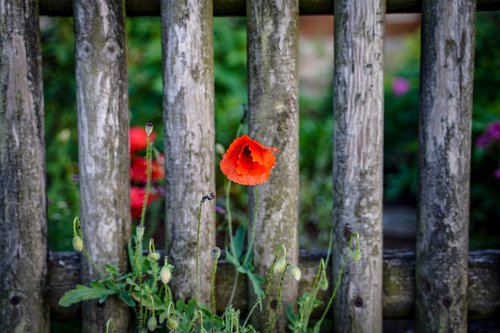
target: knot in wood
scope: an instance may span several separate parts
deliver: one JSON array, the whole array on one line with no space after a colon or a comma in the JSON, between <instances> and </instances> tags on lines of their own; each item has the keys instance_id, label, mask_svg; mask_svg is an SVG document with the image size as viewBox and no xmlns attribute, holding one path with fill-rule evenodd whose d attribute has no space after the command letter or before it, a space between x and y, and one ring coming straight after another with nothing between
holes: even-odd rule
<instances>
[{"instance_id":1,"label":"knot in wood","mask_svg":"<svg viewBox=\"0 0 500 333\"><path fill-rule=\"evenodd\" d=\"M356 296L353 302L353 303L355 307L360 308L363 306L363 300L360 296Z\"/></svg>"},{"instance_id":2,"label":"knot in wood","mask_svg":"<svg viewBox=\"0 0 500 333\"><path fill-rule=\"evenodd\" d=\"M449 308L451 306L452 302L452 298L449 296L444 296L442 299L442 303L444 307Z\"/></svg>"},{"instance_id":3,"label":"knot in wood","mask_svg":"<svg viewBox=\"0 0 500 333\"><path fill-rule=\"evenodd\" d=\"M11 297L9 301L11 305L16 306L21 302L21 298L19 296L15 295Z\"/></svg>"},{"instance_id":4,"label":"knot in wood","mask_svg":"<svg viewBox=\"0 0 500 333\"><path fill-rule=\"evenodd\" d=\"M276 299L272 299L270 302L270 308L274 310L276 310L278 305L278 301Z\"/></svg>"}]
</instances>

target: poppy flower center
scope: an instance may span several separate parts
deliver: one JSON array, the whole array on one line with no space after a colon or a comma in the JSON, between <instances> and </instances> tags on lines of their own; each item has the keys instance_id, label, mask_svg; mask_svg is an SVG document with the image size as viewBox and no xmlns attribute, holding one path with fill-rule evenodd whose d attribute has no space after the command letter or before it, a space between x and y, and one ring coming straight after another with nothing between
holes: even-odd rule
<instances>
[{"instance_id":1,"label":"poppy flower center","mask_svg":"<svg viewBox=\"0 0 500 333\"><path fill-rule=\"evenodd\" d=\"M243 153L245 157L249 157L251 156L251 152L248 145L244 147L243 152Z\"/></svg>"}]
</instances>

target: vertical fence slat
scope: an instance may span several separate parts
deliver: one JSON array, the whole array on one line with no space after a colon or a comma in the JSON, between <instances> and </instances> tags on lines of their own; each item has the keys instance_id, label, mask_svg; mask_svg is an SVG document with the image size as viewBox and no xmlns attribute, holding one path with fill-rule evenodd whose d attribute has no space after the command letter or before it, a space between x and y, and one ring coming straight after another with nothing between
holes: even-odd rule
<instances>
[{"instance_id":1,"label":"vertical fence slat","mask_svg":"<svg viewBox=\"0 0 500 333\"><path fill-rule=\"evenodd\" d=\"M213 12L212 1L161 0L161 9L163 56L163 105L165 140L166 192L166 246L168 255L175 267L172 283L175 294L179 297L194 297L196 289L196 262L195 253L197 234L197 215L199 203L203 195L215 190L214 119L213 50ZM215 228L214 201L209 201L204 204L201 219L200 256L200 298L208 302L210 295L210 279L211 263L210 250L215 244Z\"/></svg>"},{"instance_id":2,"label":"vertical fence slat","mask_svg":"<svg viewBox=\"0 0 500 333\"><path fill-rule=\"evenodd\" d=\"M107 263L116 263L124 271L127 267L126 243L130 236L129 176L128 109L124 3L120 0L74 0L75 24L75 46L77 93L81 219L85 242L91 256L97 265L102 268ZM114 319L119 332L125 332L129 325L128 308L116 298L112 297L99 307L97 301L83 302L83 332L102 332L105 328L105 324L108 319ZM82 279L85 284L100 276L85 259L83 260Z\"/></svg>"},{"instance_id":3,"label":"vertical fence slat","mask_svg":"<svg viewBox=\"0 0 500 333\"><path fill-rule=\"evenodd\" d=\"M419 140L420 140L418 229L417 234L417 262L416 275L417 291L416 300L417 312L416 323L418 332L467 332L467 274L468 250L469 192L473 70L475 7L476 1L470 0L449 1L443 0L423 1L421 80L421 102Z\"/></svg>"},{"instance_id":4,"label":"vertical fence slat","mask_svg":"<svg viewBox=\"0 0 500 333\"><path fill-rule=\"evenodd\" d=\"M333 155L334 203L333 220L335 236L333 250L333 262L334 280L338 277L347 250L350 233L356 230L360 235L362 257L360 262L348 264L334 304L334 326L336 332L382 332L382 217L383 119L383 61L385 1L342 0L335 2L334 99L334 148Z\"/></svg>"},{"instance_id":5,"label":"vertical fence slat","mask_svg":"<svg viewBox=\"0 0 500 333\"><path fill-rule=\"evenodd\" d=\"M49 332L49 309L46 297L47 251L47 222L46 218L44 121L40 41L39 30L38 3L34 0L27 1L7 0L0 3L0 273L0 325L2 330L8 332Z\"/></svg>"},{"instance_id":6,"label":"vertical fence slat","mask_svg":"<svg viewBox=\"0 0 500 333\"><path fill-rule=\"evenodd\" d=\"M276 164L268 181L258 187L259 195L256 219L256 233L254 245L254 265L258 274L265 276L271 266L276 250L281 244L286 247L288 260L296 264L298 258L298 243L297 239L298 223L299 172L298 163L298 33L298 1L247 1L248 22L249 117L250 135L264 144L278 148ZM282 295L283 304L277 331L284 331L286 324L285 310L289 304L295 305L297 296L297 284L287 276ZM257 312L255 325L261 326L265 324L271 312L269 304L265 304L262 312ZM250 190L250 197L254 206L253 200L255 188ZM270 299L277 298L275 293Z\"/></svg>"}]
</instances>

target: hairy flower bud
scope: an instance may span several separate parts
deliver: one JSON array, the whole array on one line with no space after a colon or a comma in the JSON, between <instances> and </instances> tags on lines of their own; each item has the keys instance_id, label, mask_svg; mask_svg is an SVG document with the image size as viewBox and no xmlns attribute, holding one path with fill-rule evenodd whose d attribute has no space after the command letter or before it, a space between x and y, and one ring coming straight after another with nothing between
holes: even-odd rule
<instances>
[{"instance_id":1,"label":"hairy flower bud","mask_svg":"<svg viewBox=\"0 0 500 333\"><path fill-rule=\"evenodd\" d=\"M147 324L147 326L150 331L154 331L157 327L158 326L156 317L155 316L151 316L148 321Z\"/></svg>"},{"instance_id":2,"label":"hairy flower bud","mask_svg":"<svg viewBox=\"0 0 500 333\"><path fill-rule=\"evenodd\" d=\"M160 258L160 254L157 252L150 252L148 256L149 259L153 261L158 261Z\"/></svg>"},{"instance_id":3,"label":"hairy flower bud","mask_svg":"<svg viewBox=\"0 0 500 333\"><path fill-rule=\"evenodd\" d=\"M292 264L290 268L290 273L292 276L296 281L300 281L301 277L301 272L298 266Z\"/></svg>"},{"instance_id":4,"label":"hairy flower bud","mask_svg":"<svg viewBox=\"0 0 500 333\"><path fill-rule=\"evenodd\" d=\"M274 268L274 274L279 274L283 272L285 270L286 266L286 262L285 258L281 258L275 263Z\"/></svg>"},{"instance_id":5,"label":"hairy flower bud","mask_svg":"<svg viewBox=\"0 0 500 333\"><path fill-rule=\"evenodd\" d=\"M144 225L138 225L136 228L136 236L138 240L138 241L142 240L142 239L144 235L145 228Z\"/></svg>"},{"instance_id":6,"label":"hairy flower bud","mask_svg":"<svg viewBox=\"0 0 500 333\"><path fill-rule=\"evenodd\" d=\"M167 265L164 265L160 271L160 280L161 280L163 284L168 284L170 281L172 277L172 274L170 265L166 264Z\"/></svg>"},{"instance_id":7,"label":"hairy flower bud","mask_svg":"<svg viewBox=\"0 0 500 333\"><path fill-rule=\"evenodd\" d=\"M326 276L326 273L323 269L319 283L319 286L321 290L326 291L328 288L328 280Z\"/></svg>"},{"instance_id":8,"label":"hairy flower bud","mask_svg":"<svg viewBox=\"0 0 500 333\"><path fill-rule=\"evenodd\" d=\"M84 245L82 240L79 236L75 235L72 240L72 244L75 251L78 252L82 252L83 250Z\"/></svg>"},{"instance_id":9,"label":"hairy flower bud","mask_svg":"<svg viewBox=\"0 0 500 333\"><path fill-rule=\"evenodd\" d=\"M178 322L173 316L168 318L167 325L168 328L173 331L177 330L178 326Z\"/></svg>"},{"instance_id":10,"label":"hairy flower bud","mask_svg":"<svg viewBox=\"0 0 500 333\"><path fill-rule=\"evenodd\" d=\"M352 261L357 262L361 260L361 250L358 248L356 248L352 254Z\"/></svg>"}]
</instances>

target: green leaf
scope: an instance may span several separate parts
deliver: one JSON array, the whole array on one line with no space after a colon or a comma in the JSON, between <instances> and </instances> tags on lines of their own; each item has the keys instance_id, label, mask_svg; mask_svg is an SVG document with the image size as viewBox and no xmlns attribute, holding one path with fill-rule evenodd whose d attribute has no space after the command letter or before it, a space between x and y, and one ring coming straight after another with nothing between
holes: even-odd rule
<instances>
[{"instance_id":1,"label":"green leaf","mask_svg":"<svg viewBox=\"0 0 500 333\"><path fill-rule=\"evenodd\" d=\"M131 307L135 307L136 303L135 302L131 296L130 292L126 291L124 291L119 293L119 298L126 304Z\"/></svg>"},{"instance_id":2,"label":"green leaf","mask_svg":"<svg viewBox=\"0 0 500 333\"><path fill-rule=\"evenodd\" d=\"M82 285L77 285L76 289L71 290L65 293L58 303L62 306L67 307L71 305L85 300L94 299L105 300L107 296L111 295L116 294L116 291L112 290L102 287L97 287L95 283L93 287L89 287Z\"/></svg>"},{"instance_id":3,"label":"green leaf","mask_svg":"<svg viewBox=\"0 0 500 333\"><path fill-rule=\"evenodd\" d=\"M261 286L264 280L262 277L258 276L253 273L249 272L247 272L248 279L249 279L252 285L254 292L257 296L259 299L263 297L263 293L264 294L262 289Z\"/></svg>"},{"instance_id":4,"label":"green leaf","mask_svg":"<svg viewBox=\"0 0 500 333\"><path fill-rule=\"evenodd\" d=\"M244 227L240 225L236 230L233 240L235 249L235 254L236 258L240 259L243 253L243 249L245 236L245 229Z\"/></svg>"}]
</instances>

